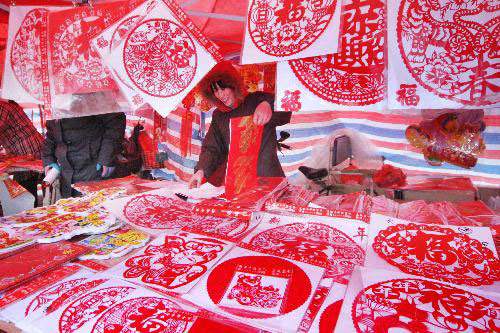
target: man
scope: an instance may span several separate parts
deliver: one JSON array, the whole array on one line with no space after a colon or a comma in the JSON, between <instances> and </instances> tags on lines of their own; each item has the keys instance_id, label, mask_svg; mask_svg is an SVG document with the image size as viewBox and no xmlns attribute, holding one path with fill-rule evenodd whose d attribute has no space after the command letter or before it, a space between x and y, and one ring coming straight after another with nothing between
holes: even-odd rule
<instances>
[{"instance_id":1,"label":"man","mask_svg":"<svg viewBox=\"0 0 500 333\"><path fill-rule=\"evenodd\" d=\"M40 159L41 150L44 143L44 138L37 130L20 105L13 101L0 100L0 144L8 155L28 155L32 156L36 159ZM36 187L39 177L38 173L30 171L14 172L14 179L36 197Z\"/></svg>"},{"instance_id":2,"label":"man","mask_svg":"<svg viewBox=\"0 0 500 333\"><path fill-rule=\"evenodd\" d=\"M257 164L257 175L261 177L281 177L285 176L277 156L277 146L276 127L289 123L291 116L291 112L274 112L273 108L274 102L274 95L262 92L255 92L243 97L244 91L241 79L232 65L221 63L204 78L201 83L203 95L210 100L220 106L213 112L211 125L202 145L200 157L195 169L195 173L189 181L189 187L198 187L201 183L203 178L210 178L216 173L225 174L219 171L226 166L229 152L230 132L230 119L238 117L253 115L253 123L264 126ZM222 180L215 181L216 185L222 185Z\"/></svg>"},{"instance_id":3,"label":"man","mask_svg":"<svg viewBox=\"0 0 500 333\"><path fill-rule=\"evenodd\" d=\"M104 114L47 121L47 128L46 143L41 154L46 175L50 168L60 168L61 173L60 180L61 197L79 196L78 192L70 186L74 183L84 181L98 180L112 176L114 168L116 157L121 151L126 125L126 118L124 112Z\"/></svg>"}]
</instances>

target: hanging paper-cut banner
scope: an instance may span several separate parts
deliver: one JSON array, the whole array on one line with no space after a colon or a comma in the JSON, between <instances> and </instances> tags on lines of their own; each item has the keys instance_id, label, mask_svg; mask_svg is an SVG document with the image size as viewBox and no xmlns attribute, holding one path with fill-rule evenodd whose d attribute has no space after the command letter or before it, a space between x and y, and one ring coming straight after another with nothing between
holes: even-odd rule
<instances>
[{"instance_id":1,"label":"hanging paper-cut banner","mask_svg":"<svg viewBox=\"0 0 500 333\"><path fill-rule=\"evenodd\" d=\"M276 110L288 111L354 110L383 110L386 105L384 98L386 89L385 68L385 48L386 44L385 25L385 9L384 2L379 0L371 0L364 2L359 2L348 0L343 3L341 42L337 53L314 57L291 60L287 62L279 62L277 66L277 77Z\"/></svg>"},{"instance_id":2,"label":"hanging paper-cut banner","mask_svg":"<svg viewBox=\"0 0 500 333\"><path fill-rule=\"evenodd\" d=\"M95 49L99 54L101 61L106 62L106 61L113 50L117 48L124 40L129 32L133 28L144 19L145 15L149 13L154 7L156 1L147 1L131 11L125 14L117 21L105 30L91 41ZM145 104L145 100L136 93L133 86L129 84L124 80L111 68L111 73L115 82L125 96L133 96L129 100L133 110L136 110Z\"/></svg>"},{"instance_id":3,"label":"hanging paper-cut banner","mask_svg":"<svg viewBox=\"0 0 500 333\"><path fill-rule=\"evenodd\" d=\"M278 61L308 57L333 53L337 51L339 28L340 6L341 1L331 0L311 1L303 2L291 0L275 0L267 1L251 0L249 3L242 56L242 64L247 64Z\"/></svg>"},{"instance_id":4,"label":"hanging paper-cut banner","mask_svg":"<svg viewBox=\"0 0 500 333\"><path fill-rule=\"evenodd\" d=\"M4 73L2 83L2 97L6 99L11 99L21 103L30 103L43 104L44 98L43 83L48 84L47 76L42 73L48 72L47 61L47 18L49 11L65 9L68 7L57 7L15 6L11 6L9 12L9 33L6 52Z\"/></svg>"},{"instance_id":5,"label":"hanging paper-cut banner","mask_svg":"<svg viewBox=\"0 0 500 333\"><path fill-rule=\"evenodd\" d=\"M498 9L494 6L485 5L481 2L453 3L438 3L431 5L405 0L389 0L387 6L388 20L388 97L390 109L427 108L431 109L493 107L498 105L500 101L499 93L498 67L500 63L498 59Z\"/></svg>"},{"instance_id":6,"label":"hanging paper-cut banner","mask_svg":"<svg viewBox=\"0 0 500 333\"><path fill-rule=\"evenodd\" d=\"M409 222L376 214L372 214L365 266L379 268L407 273L461 285L467 285L495 291L500 285L500 261L497 255L490 229L485 227L441 226Z\"/></svg>"},{"instance_id":7,"label":"hanging paper-cut banner","mask_svg":"<svg viewBox=\"0 0 500 333\"><path fill-rule=\"evenodd\" d=\"M181 101L206 73L222 58L215 46L198 29L174 1L170 0L157 0L154 9L142 19L140 23L131 30L123 42L114 49L106 62L123 83L133 88L136 94L130 95L130 90L122 91L133 105L138 105L144 102L148 103L163 116L174 110Z\"/></svg>"},{"instance_id":8,"label":"hanging paper-cut banner","mask_svg":"<svg viewBox=\"0 0 500 333\"><path fill-rule=\"evenodd\" d=\"M345 295L335 331L340 332L375 333L382 330L386 332L397 331L445 333L450 332L492 332L497 331L500 323L496 311L500 306L500 296L496 293L486 293L476 289L453 285L422 278L411 275L375 269L360 267L354 273Z\"/></svg>"}]
</instances>

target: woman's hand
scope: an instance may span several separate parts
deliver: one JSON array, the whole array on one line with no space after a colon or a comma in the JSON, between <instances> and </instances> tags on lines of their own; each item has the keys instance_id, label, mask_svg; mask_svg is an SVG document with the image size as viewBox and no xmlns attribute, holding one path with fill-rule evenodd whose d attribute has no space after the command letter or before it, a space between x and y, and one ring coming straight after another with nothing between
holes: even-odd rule
<instances>
[{"instance_id":1,"label":"woman's hand","mask_svg":"<svg viewBox=\"0 0 500 333\"><path fill-rule=\"evenodd\" d=\"M198 170L190 179L188 182L188 188L196 188L200 186L202 181L204 177L204 171L202 170Z\"/></svg>"},{"instance_id":2,"label":"woman's hand","mask_svg":"<svg viewBox=\"0 0 500 333\"><path fill-rule=\"evenodd\" d=\"M270 105L267 101L263 101L257 106L253 116L253 120L254 124L259 125L263 125L267 124L270 120L272 116L272 110Z\"/></svg>"}]
</instances>

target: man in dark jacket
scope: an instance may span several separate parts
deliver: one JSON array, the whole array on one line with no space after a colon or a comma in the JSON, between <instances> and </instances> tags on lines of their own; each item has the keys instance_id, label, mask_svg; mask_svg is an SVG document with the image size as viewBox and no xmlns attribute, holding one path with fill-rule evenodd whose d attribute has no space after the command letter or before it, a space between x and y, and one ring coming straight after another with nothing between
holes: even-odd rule
<instances>
[{"instance_id":1,"label":"man in dark jacket","mask_svg":"<svg viewBox=\"0 0 500 333\"><path fill-rule=\"evenodd\" d=\"M231 118L253 115L253 123L264 126L257 164L257 175L261 177L281 177L285 176L277 156L277 144L276 127L289 123L291 116L291 112L274 112L273 108L274 102L274 95L262 92L252 93L243 98L242 88L238 81L234 68L226 69L213 72L205 77L201 84L204 95L220 106L214 111L209 130L202 144L199 160L195 168L195 173L189 181L189 187L196 187L200 185L203 178L210 178L214 173L225 174L219 170L226 166L229 153L230 133L230 122ZM215 179L215 185L223 185Z\"/></svg>"},{"instance_id":2,"label":"man in dark jacket","mask_svg":"<svg viewBox=\"0 0 500 333\"><path fill-rule=\"evenodd\" d=\"M47 132L45 144L42 151L42 158L46 174L52 167L59 168L61 172L60 181L61 197L77 196L78 192L71 188L71 184L78 182L96 180L112 176L116 156L121 151L126 125L126 118L123 112L47 121Z\"/></svg>"}]
</instances>

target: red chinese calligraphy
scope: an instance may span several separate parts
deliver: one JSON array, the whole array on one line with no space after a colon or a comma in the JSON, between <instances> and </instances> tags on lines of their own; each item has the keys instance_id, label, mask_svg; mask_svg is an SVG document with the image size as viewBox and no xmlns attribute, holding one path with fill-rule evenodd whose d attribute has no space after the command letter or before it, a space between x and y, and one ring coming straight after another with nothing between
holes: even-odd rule
<instances>
[{"instance_id":1,"label":"red chinese calligraphy","mask_svg":"<svg viewBox=\"0 0 500 333\"><path fill-rule=\"evenodd\" d=\"M385 66L384 62L385 36L384 2L379 0L357 1L344 1L343 6L341 40L341 47L337 53L323 56L299 59L289 61L290 66L298 80L314 94L328 102L345 105L370 105L382 100L385 92L385 80L384 76Z\"/></svg>"},{"instance_id":2,"label":"red chinese calligraphy","mask_svg":"<svg viewBox=\"0 0 500 333\"><path fill-rule=\"evenodd\" d=\"M493 332L499 330L497 325L499 304L486 298L458 288L437 282L415 279L398 279L377 283L369 286L359 293L353 304L352 311L353 322L357 332L364 333L387 332L397 328L413 332Z\"/></svg>"},{"instance_id":3,"label":"red chinese calligraphy","mask_svg":"<svg viewBox=\"0 0 500 333\"><path fill-rule=\"evenodd\" d=\"M292 92L288 90L285 91L285 96L282 98L281 103L281 107L286 111L298 111L301 109L300 96L301 91L297 90L296 90Z\"/></svg>"},{"instance_id":4,"label":"red chinese calligraphy","mask_svg":"<svg viewBox=\"0 0 500 333\"><path fill-rule=\"evenodd\" d=\"M401 105L412 106L417 106L420 100L420 98L416 93L417 84L400 84L400 89L395 92L398 94L397 101L401 103Z\"/></svg>"},{"instance_id":5,"label":"red chinese calligraphy","mask_svg":"<svg viewBox=\"0 0 500 333\"><path fill-rule=\"evenodd\" d=\"M133 333L137 332L150 333L162 333L171 332L180 333L185 332L189 321L195 320L193 316L186 312L179 310L179 306L174 302L167 299L152 297L142 297L131 299L118 304L107 311L96 323L93 328L92 333Z\"/></svg>"},{"instance_id":6,"label":"red chinese calligraphy","mask_svg":"<svg viewBox=\"0 0 500 333\"><path fill-rule=\"evenodd\" d=\"M500 279L500 261L496 258L491 250L483 246L479 241L464 234L457 233L452 229L433 225L411 224L398 224L381 231L374 239L373 248L375 252L392 265L397 267L403 272L440 280L457 284L465 284L474 286L489 285Z\"/></svg>"}]
</instances>

